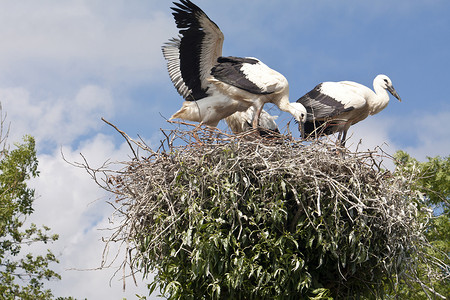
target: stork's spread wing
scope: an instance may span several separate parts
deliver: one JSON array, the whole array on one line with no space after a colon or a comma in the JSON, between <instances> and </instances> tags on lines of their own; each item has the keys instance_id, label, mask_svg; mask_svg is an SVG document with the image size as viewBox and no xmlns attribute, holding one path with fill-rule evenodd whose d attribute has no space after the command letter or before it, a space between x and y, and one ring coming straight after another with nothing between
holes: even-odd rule
<instances>
[{"instance_id":1,"label":"stork's spread wing","mask_svg":"<svg viewBox=\"0 0 450 300\"><path fill-rule=\"evenodd\" d=\"M259 60L255 58L223 57L218 58L217 65L211 70L211 74L216 80L233 86L254 94L269 94L279 92L289 86L284 76L270 68Z\"/></svg>"},{"instance_id":2,"label":"stork's spread wing","mask_svg":"<svg viewBox=\"0 0 450 300\"><path fill-rule=\"evenodd\" d=\"M217 58L221 56L224 37L217 25L197 6L188 0L180 0L180 3L173 3L177 6L172 8L174 18L180 34L180 39L173 39L163 47L163 53L168 62L169 73L172 81L180 94L187 100L197 100L203 98L207 95L208 83L207 79L210 75L211 68L217 63Z\"/></svg>"},{"instance_id":3,"label":"stork's spread wing","mask_svg":"<svg viewBox=\"0 0 450 300\"><path fill-rule=\"evenodd\" d=\"M162 47L163 54L167 62L167 66L169 74L171 80L178 92L184 99L191 100L200 99L206 96L206 91L200 88L196 88L192 89L187 86L185 80L182 76L181 72L180 59L180 51L179 51L181 40L176 38L173 38Z\"/></svg>"}]
</instances>

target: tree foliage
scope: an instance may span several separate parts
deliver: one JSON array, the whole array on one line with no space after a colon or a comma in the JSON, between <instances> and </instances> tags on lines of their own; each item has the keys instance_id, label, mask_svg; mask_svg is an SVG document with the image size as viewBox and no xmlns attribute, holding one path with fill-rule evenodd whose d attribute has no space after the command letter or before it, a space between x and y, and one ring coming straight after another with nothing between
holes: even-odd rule
<instances>
[{"instance_id":1,"label":"tree foliage","mask_svg":"<svg viewBox=\"0 0 450 300\"><path fill-rule=\"evenodd\" d=\"M30 136L25 136L22 144L16 144L13 151L4 146L0 154L0 299L48 299L52 297L51 291L44 288L44 280L60 279L59 275L50 269L50 264L59 262L54 254L49 251L44 255L34 255L30 253L24 253L24 246L39 242L46 243L58 240L58 235L51 235L48 227L38 228L35 224L31 224L28 228L24 228L25 218L33 212L34 190L27 186L27 180L39 175L34 138Z\"/></svg>"},{"instance_id":2,"label":"tree foliage","mask_svg":"<svg viewBox=\"0 0 450 300\"><path fill-rule=\"evenodd\" d=\"M427 254L437 258L444 263L447 267L443 269L442 265L424 264L423 263L417 275L422 278L421 282L428 282L440 296L450 298L450 268L449 270L450 241L450 156L443 158L438 156L433 158L429 157L426 162L420 162L412 157L404 151L398 151L395 156L396 165L399 173L408 174L415 174L415 180L411 185L412 189L416 190L425 195L424 201L420 203L423 212L431 208L434 212L434 217L430 219L426 226L425 235L430 244L427 250ZM434 296L432 292L423 287L422 285L416 283L405 286L399 293L406 299L425 299ZM437 277L429 274L441 274Z\"/></svg>"},{"instance_id":3,"label":"tree foliage","mask_svg":"<svg viewBox=\"0 0 450 300\"><path fill-rule=\"evenodd\" d=\"M438 208L442 209L443 214L450 215L450 155L444 158L438 157L428 157L428 160L424 162L420 162L403 151L398 151L395 156L397 167L401 169L402 172L411 174L416 173L416 180L414 183L413 187L426 195L425 204L429 206L433 205Z\"/></svg>"}]
</instances>

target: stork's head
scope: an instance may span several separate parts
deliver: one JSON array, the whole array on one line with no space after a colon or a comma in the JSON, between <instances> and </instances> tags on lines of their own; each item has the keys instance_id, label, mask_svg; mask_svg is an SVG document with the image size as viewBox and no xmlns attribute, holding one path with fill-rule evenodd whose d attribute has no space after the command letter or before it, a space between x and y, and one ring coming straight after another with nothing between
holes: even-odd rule
<instances>
[{"instance_id":1,"label":"stork's head","mask_svg":"<svg viewBox=\"0 0 450 300\"><path fill-rule=\"evenodd\" d=\"M291 105L293 109L292 108L292 113L296 121L298 122L299 126L299 130L303 139L304 135L304 123L306 122L307 112L305 108L301 103L293 102Z\"/></svg>"},{"instance_id":2,"label":"stork's head","mask_svg":"<svg viewBox=\"0 0 450 300\"><path fill-rule=\"evenodd\" d=\"M374 79L374 87L376 83L378 85L379 85L388 91L401 102L401 98L400 97L394 88L394 87L391 80L388 76L381 74Z\"/></svg>"}]
</instances>

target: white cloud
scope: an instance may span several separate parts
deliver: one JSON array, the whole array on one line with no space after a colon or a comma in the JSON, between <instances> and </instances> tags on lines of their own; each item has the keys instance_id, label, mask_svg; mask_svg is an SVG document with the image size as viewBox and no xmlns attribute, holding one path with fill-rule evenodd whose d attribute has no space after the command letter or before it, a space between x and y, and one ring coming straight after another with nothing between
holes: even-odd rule
<instances>
[{"instance_id":1,"label":"white cloud","mask_svg":"<svg viewBox=\"0 0 450 300\"><path fill-rule=\"evenodd\" d=\"M100 117L108 117L112 115L114 110L114 103L110 91L100 87L92 85L82 87L72 98L57 98L39 99L23 88L14 88L0 89L0 100L2 103L3 110L7 115L7 122L11 122L11 141L17 141L25 134L29 134L35 137L39 144L51 143L52 146L59 145L71 142L80 136L89 132L93 129L99 128L102 123Z\"/></svg>"},{"instance_id":2,"label":"white cloud","mask_svg":"<svg viewBox=\"0 0 450 300\"><path fill-rule=\"evenodd\" d=\"M66 1L62 2L48 1L9 1L2 4L0 15L0 38L2 42L0 49L0 82L12 84L25 82L38 88L43 83L58 91L58 82L82 81L91 79L112 81L113 83L130 81L129 85L159 74L164 69L164 61L161 54L160 47L175 31L170 15L157 10L152 10L142 2L138 6L120 1ZM127 15L126 11L133 8L141 14L145 13L145 18Z\"/></svg>"},{"instance_id":3,"label":"white cloud","mask_svg":"<svg viewBox=\"0 0 450 300\"><path fill-rule=\"evenodd\" d=\"M437 114L417 114L389 117L380 115L369 117L361 122L351 127L348 133L351 137L347 143L351 150L355 150L357 146L360 151L373 150L379 146L388 154L392 155L399 150L404 150L413 157L421 161L425 161L427 157L442 156L446 156L450 155L450 133L444 124L446 124L450 118L450 111L444 109ZM387 166L393 166L389 162Z\"/></svg>"},{"instance_id":4,"label":"white cloud","mask_svg":"<svg viewBox=\"0 0 450 300\"><path fill-rule=\"evenodd\" d=\"M115 299L118 295L132 299L136 293L145 295L148 291L138 274L139 287L135 287L131 279L127 283L127 290L123 293L120 275L110 281L115 269L91 271L79 271L100 267L104 244L100 238L109 236L110 232L100 230L111 227L108 220L114 210L105 202L112 196L98 187L84 169L76 168L65 161L63 157L70 162L82 162L81 152L92 167L100 167L107 160L113 162L130 160L131 152L126 142L116 146L114 137L94 132L102 124L100 117L114 114L115 107L114 100L108 90L94 85L83 86L72 98L36 99L26 88L16 88L0 89L0 97L2 105L12 129L8 142L18 142L23 134L32 134L46 152L38 151L40 176L30 182L30 186L35 189L38 196L34 204L35 212L29 217L28 222L49 226L53 232L60 234L60 240L52 245L43 245L33 246L35 251L44 251L48 246L59 258L61 263L53 267L61 275L63 280L51 283L47 286L58 296L73 296L80 299ZM73 141L86 134L90 134L81 140L74 149ZM113 244L109 259L114 256L116 250ZM157 137L156 133L148 142L150 146Z\"/></svg>"},{"instance_id":5,"label":"white cloud","mask_svg":"<svg viewBox=\"0 0 450 300\"><path fill-rule=\"evenodd\" d=\"M347 136L348 140L346 144L352 150L366 151L375 149L377 147L381 147L390 153L396 150L396 145L389 139L389 131L392 127L392 121L388 118L380 116L374 117L370 117L353 126L349 130Z\"/></svg>"},{"instance_id":6,"label":"white cloud","mask_svg":"<svg viewBox=\"0 0 450 300\"><path fill-rule=\"evenodd\" d=\"M38 196L34 204L35 212L29 217L28 222L49 226L53 232L60 234L60 240L52 245L37 245L30 249L43 252L48 247L59 257L60 263L51 267L62 276L62 280L48 284L56 296L73 296L80 299L111 299L126 297L132 299L136 293L145 295L148 291L138 274L139 287L135 287L131 279L127 281L127 289L123 293L120 275L111 280L118 263L108 270L82 271L100 267L104 244L100 238L109 236L110 232L100 230L113 226L108 222L113 210L106 202L112 196L98 187L85 170L72 166L63 159L62 152L67 162L82 162L81 152L92 167L99 167L106 161L129 161L131 152L127 143L116 145L114 137L94 132L102 123L99 117L113 115L116 108L113 98L109 90L93 85L88 85L81 88L71 98L56 98L42 99L36 98L26 88L14 88L0 89L3 109L7 114L7 122L11 122L11 133L7 142L18 142L23 134L30 134L35 137L41 149L45 148L46 152L38 151L40 176L30 182L30 186L35 189ZM117 250L117 245L113 245L108 258L111 260ZM87 134L75 147L73 141Z\"/></svg>"},{"instance_id":7,"label":"white cloud","mask_svg":"<svg viewBox=\"0 0 450 300\"><path fill-rule=\"evenodd\" d=\"M410 143L402 149L409 153L412 156L422 161L426 160L426 157L433 157L438 155L442 156L446 156L450 155L450 132L447 124L450 119L450 110L443 109L434 114L417 114L407 117L400 118L400 124L395 130L399 136L401 134L411 134L415 140L415 143Z\"/></svg>"},{"instance_id":8,"label":"white cloud","mask_svg":"<svg viewBox=\"0 0 450 300\"><path fill-rule=\"evenodd\" d=\"M120 299L124 297L131 299L135 298L136 293L146 295L147 291L145 283L141 281L141 277L137 275L139 286L135 287L130 277L127 281L127 290L122 292L121 272L111 280L112 275L116 270L123 255L122 251L117 263L113 264L113 268L102 270L91 270L101 266L104 243L100 238L108 236L111 232L101 230L114 226L108 222L113 210L106 202L111 196L99 187L84 169L74 167L64 160L59 150L55 150L52 154L38 155L40 176L30 182L30 186L34 188L39 196L34 204L35 211L30 217L28 221L41 225L46 225L51 228L52 232L60 235L60 239L54 244L40 246L41 250L49 247L60 258L60 264L51 267L62 276L62 281L52 282L47 285L56 296L71 296L81 299ZM128 160L129 149L127 144L123 143L119 148L115 146L111 137L100 134L86 141L78 148L63 147L61 150L66 160L72 162L82 162L81 152L93 167L100 167L109 158L112 162ZM118 245L113 245L108 258L109 262L114 257Z\"/></svg>"}]
</instances>

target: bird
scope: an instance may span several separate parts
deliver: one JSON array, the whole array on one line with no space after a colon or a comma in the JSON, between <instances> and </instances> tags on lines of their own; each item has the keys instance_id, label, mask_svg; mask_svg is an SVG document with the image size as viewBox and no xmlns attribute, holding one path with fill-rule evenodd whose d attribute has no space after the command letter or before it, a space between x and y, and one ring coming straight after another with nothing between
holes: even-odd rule
<instances>
[{"instance_id":1,"label":"bird","mask_svg":"<svg viewBox=\"0 0 450 300\"><path fill-rule=\"evenodd\" d=\"M179 3L174 1L173 14L179 32L179 36L170 40L162 47L164 57L167 61L167 66L170 78L178 92L185 100L182 106L170 119L182 119L196 122L215 127L220 121L236 112L244 112L252 106L254 110L251 122L253 128L257 128L259 124L259 119L265 103L274 103L283 111L291 113L300 126L306 119L306 109L299 103L289 101L289 85L287 79L280 73L270 68L257 58L249 57L222 56L222 50L224 35L216 24L197 6L189 0L180 0Z\"/></svg>"},{"instance_id":2,"label":"bird","mask_svg":"<svg viewBox=\"0 0 450 300\"><path fill-rule=\"evenodd\" d=\"M227 117L225 120L228 126L234 134L242 133L253 129L252 126L252 120L254 113L254 107L252 106L244 111L238 111ZM277 116L273 116L268 113L263 109L259 118L258 131L261 136L269 136L274 133L280 134L280 132L276 123Z\"/></svg>"},{"instance_id":3,"label":"bird","mask_svg":"<svg viewBox=\"0 0 450 300\"><path fill-rule=\"evenodd\" d=\"M180 50L181 40L176 38L173 38L162 47L164 57L166 58L170 77L179 94L185 98L189 97L189 98L193 97L192 94L184 83L183 78L181 75ZM234 134L242 133L253 129L252 125L252 121L254 113L254 109L251 105L246 111L237 111L224 119ZM275 121L278 116L272 116L263 109L260 116L259 123L260 134L263 135L269 131L279 133L278 127ZM208 96L199 94L196 98L201 99Z\"/></svg>"},{"instance_id":4,"label":"bird","mask_svg":"<svg viewBox=\"0 0 450 300\"><path fill-rule=\"evenodd\" d=\"M338 132L338 142L340 146L345 147L346 137L349 127L365 119L370 115L376 114L383 110L388 105L390 97L388 91L401 102L401 98L395 89L390 78L383 74L376 76L373 82L373 91L369 88L361 84L351 81L329 82L323 82L319 84L312 90L297 100L297 102L303 104L307 111L307 119L303 126L304 132L303 138L314 134L315 137L332 134Z\"/></svg>"}]
</instances>

